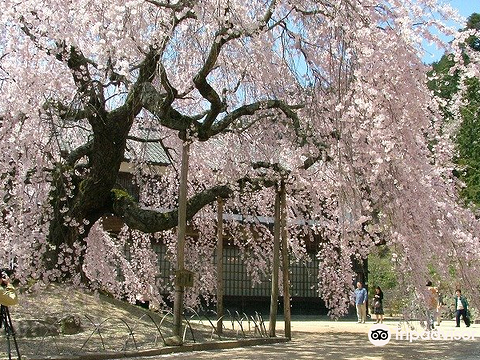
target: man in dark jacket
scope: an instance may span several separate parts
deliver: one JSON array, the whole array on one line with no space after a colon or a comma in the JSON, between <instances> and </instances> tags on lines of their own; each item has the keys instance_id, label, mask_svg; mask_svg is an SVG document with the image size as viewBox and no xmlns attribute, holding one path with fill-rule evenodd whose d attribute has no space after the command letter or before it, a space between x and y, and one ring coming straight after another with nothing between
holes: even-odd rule
<instances>
[{"instance_id":1,"label":"man in dark jacket","mask_svg":"<svg viewBox=\"0 0 480 360\"><path fill-rule=\"evenodd\" d=\"M470 326L470 322L468 316L468 303L465 297L461 294L461 290L457 288L456 293L455 299L456 321L456 327L460 327L460 316L462 316L466 326L468 327Z\"/></svg>"}]
</instances>

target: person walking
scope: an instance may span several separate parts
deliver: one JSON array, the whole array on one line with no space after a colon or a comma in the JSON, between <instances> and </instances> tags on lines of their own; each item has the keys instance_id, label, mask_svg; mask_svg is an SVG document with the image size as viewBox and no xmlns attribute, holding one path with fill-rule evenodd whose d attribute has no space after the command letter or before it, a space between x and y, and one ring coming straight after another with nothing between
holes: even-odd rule
<instances>
[{"instance_id":1,"label":"person walking","mask_svg":"<svg viewBox=\"0 0 480 360\"><path fill-rule=\"evenodd\" d=\"M373 301L373 311L376 316L376 323L383 323L384 317L383 303L383 299L384 297L383 292L379 286L378 285L375 289L375 293Z\"/></svg>"},{"instance_id":2,"label":"person walking","mask_svg":"<svg viewBox=\"0 0 480 360\"><path fill-rule=\"evenodd\" d=\"M356 287L354 294L355 298L356 312L357 310L358 323L365 323L366 321L366 304L368 296L366 290L361 282L357 282L357 289Z\"/></svg>"},{"instance_id":3,"label":"person walking","mask_svg":"<svg viewBox=\"0 0 480 360\"><path fill-rule=\"evenodd\" d=\"M468 303L465 297L461 294L461 290L457 288L456 293L455 299L456 321L456 327L460 327L460 316L462 316L465 324L468 328L470 325L470 321L468 315Z\"/></svg>"},{"instance_id":4,"label":"person walking","mask_svg":"<svg viewBox=\"0 0 480 360\"><path fill-rule=\"evenodd\" d=\"M428 292L427 293L426 303L427 307L427 330L431 330L434 329L434 319L436 318L438 309L438 288L434 287L431 281L428 281L426 284Z\"/></svg>"},{"instance_id":5,"label":"person walking","mask_svg":"<svg viewBox=\"0 0 480 360\"><path fill-rule=\"evenodd\" d=\"M436 325L439 327L442 321L442 316L444 309L445 306L444 297L443 293L444 289L441 289L441 284L439 284L438 288L437 286L438 294L437 308L436 315Z\"/></svg>"}]
</instances>

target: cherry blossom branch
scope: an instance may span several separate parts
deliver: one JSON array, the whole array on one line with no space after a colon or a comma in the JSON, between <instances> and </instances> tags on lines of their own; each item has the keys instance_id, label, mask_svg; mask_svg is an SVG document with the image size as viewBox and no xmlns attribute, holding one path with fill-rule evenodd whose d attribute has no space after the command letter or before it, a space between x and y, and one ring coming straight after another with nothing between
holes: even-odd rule
<instances>
[{"instance_id":1,"label":"cherry blossom branch","mask_svg":"<svg viewBox=\"0 0 480 360\"><path fill-rule=\"evenodd\" d=\"M220 113L226 109L226 105L221 99L219 95L211 85L207 81L207 77L215 67L219 55L223 46L229 42L242 36L249 37L264 29L272 17L276 4L276 0L272 0L258 27L248 32L234 29L234 25L227 19L223 26L215 33L214 40L206 60L202 67L192 80L200 94L210 103L210 110L203 123L203 127L207 129L212 126ZM227 15L229 10L227 7L224 14Z\"/></svg>"},{"instance_id":2,"label":"cherry blossom branch","mask_svg":"<svg viewBox=\"0 0 480 360\"><path fill-rule=\"evenodd\" d=\"M49 55L53 55L59 61L66 63L72 74L74 82L77 87L81 97L85 97L89 100L87 102L92 109L87 113L104 113L104 109L103 88L98 93L96 90L94 84L95 83L91 77L88 67L91 65L97 66L94 62L84 56L81 51L73 46L69 46L63 41L55 41L56 50L48 49L41 45L36 35L32 30L30 25L29 25L22 16L20 19L23 25L21 29L39 49L44 51ZM94 116L89 116L90 119L94 119Z\"/></svg>"},{"instance_id":3,"label":"cherry blossom branch","mask_svg":"<svg viewBox=\"0 0 480 360\"><path fill-rule=\"evenodd\" d=\"M292 9L302 14L307 16L316 15L320 14L325 16L329 16L329 15L326 11L319 9L313 9L311 10L301 9L298 5L294 5ZM324 5L326 7L333 7L331 3L327 2L329 3L325 3L321 4Z\"/></svg>"},{"instance_id":4,"label":"cherry blossom branch","mask_svg":"<svg viewBox=\"0 0 480 360\"><path fill-rule=\"evenodd\" d=\"M95 82L92 78L89 71L89 66L93 63L88 59L86 58L80 50L73 46L68 46L65 42L56 42L59 50L55 56L58 60L66 63L72 74L75 83L81 96L88 98L87 102L94 112L101 115L105 114L103 93L103 89L97 90L94 84ZM90 115L89 120L97 119L98 117Z\"/></svg>"},{"instance_id":5,"label":"cherry blossom branch","mask_svg":"<svg viewBox=\"0 0 480 360\"><path fill-rule=\"evenodd\" d=\"M145 83L142 85L141 96L141 100L142 106L156 116L160 120L161 124L173 130L184 131L190 127L192 123L192 121L199 120L206 114L204 113L197 116L189 117L182 114L171 106L165 106L165 101L166 97L164 94L160 94L151 83Z\"/></svg>"},{"instance_id":6,"label":"cherry blossom branch","mask_svg":"<svg viewBox=\"0 0 480 360\"><path fill-rule=\"evenodd\" d=\"M167 230L177 226L178 222L178 209L166 212L161 212L157 210L145 209L141 208L135 200L129 196L121 195L119 197L113 189L112 209L113 213L121 218L130 228L139 230L148 233L152 233ZM227 185L218 185L198 193L190 198L187 202L187 220L191 219L205 206L215 201L220 197L226 199L232 197L236 191L245 192L253 192L258 191L266 187L272 187L277 183L277 179L268 179L263 177L255 178L246 177L238 180L236 184L231 186Z\"/></svg>"},{"instance_id":7,"label":"cherry blossom branch","mask_svg":"<svg viewBox=\"0 0 480 360\"><path fill-rule=\"evenodd\" d=\"M73 122L85 119L93 115L91 109L75 109L72 105L68 106L59 101L53 100L47 100L43 106L44 109L48 111L53 109L57 111L56 112L61 119L71 121Z\"/></svg>"},{"instance_id":8,"label":"cherry blossom branch","mask_svg":"<svg viewBox=\"0 0 480 360\"><path fill-rule=\"evenodd\" d=\"M144 91L147 87L149 92L155 94L155 98L156 110L162 113L173 111L170 105L172 104L178 94L177 90L173 87L167 77L166 71L161 62L162 55L172 35L167 35L160 44L150 45L149 50L144 59L137 67L139 70L139 76L129 92L126 99L125 104L112 112L114 117L118 116L130 118L132 120L141 111L144 106ZM154 86L150 84L155 78L157 74L157 69L159 73L161 82L168 95L161 95L162 99L160 103L158 95L154 93ZM190 10L177 19L174 15L172 19L170 34L172 34L178 25L184 20L195 16Z\"/></svg>"},{"instance_id":9,"label":"cherry blossom branch","mask_svg":"<svg viewBox=\"0 0 480 360\"><path fill-rule=\"evenodd\" d=\"M191 7L193 6L193 2L189 1L180 1L174 4L167 3L154 0L146 0L146 2L156 6L156 7L163 8L171 9L177 11L181 11L187 7Z\"/></svg>"}]
</instances>

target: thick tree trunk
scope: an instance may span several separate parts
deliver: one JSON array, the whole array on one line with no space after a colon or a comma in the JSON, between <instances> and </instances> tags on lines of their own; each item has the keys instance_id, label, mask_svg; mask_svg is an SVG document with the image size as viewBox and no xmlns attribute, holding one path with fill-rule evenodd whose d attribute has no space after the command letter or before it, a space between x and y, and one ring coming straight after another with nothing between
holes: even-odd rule
<instances>
[{"instance_id":1,"label":"thick tree trunk","mask_svg":"<svg viewBox=\"0 0 480 360\"><path fill-rule=\"evenodd\" d=\"M105 117L105 123L95 129L92 148L88 155L90 170L84 177L76 174L74 168L64 165L58 165L53 175L50 197L52 198L53 212L47 240L50 248L45 257L47 270L60 270L61 274L54 272L56 277L67 278L77 273L83 275L82 268L85 252L85 239L92 225L112 207L112 191L117 180L121 162L123 161L126 144L126 139L131 122L125 119L117 119ZM74 258L67 261L73 261L75 265L65 264L65 257L70 255ZM75 248L75 253L69 252Z\"/></svg>"}]
</instances>

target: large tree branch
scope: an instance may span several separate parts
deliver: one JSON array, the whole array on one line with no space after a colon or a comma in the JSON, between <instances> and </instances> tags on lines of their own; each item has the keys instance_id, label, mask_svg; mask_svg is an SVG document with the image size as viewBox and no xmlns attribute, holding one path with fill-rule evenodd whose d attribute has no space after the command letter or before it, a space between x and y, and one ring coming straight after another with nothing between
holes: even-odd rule
<instances>
[{"instance_id":1,"label":"large tree branch","mask_svg":"<svg viewBox=\"0 0 480 360\"><path fill-rule=\"evenodd\" d=\"M89 71L89 65L97 66L94 62L83 55L81 50L72 45L68 45L64 40L55 40L56 50L54 51L46 47L40 42L33 26L26 21L23 16L19 19L23 23L22 30L39 49L54 57L60 61L66 63L71 72L74 82L78 89L81 98L86 99L86 103L91 109L87 110L87 113L91 111L100 114L105 114L104 106L103 89L97 91L94 80L92 78ZM92 119L95 117L89 117Z\"/></svg>"},{"instance_id":2,"label":"large tree branch","mask_svg":"<svg viewBox=\"0 0 480 360\"><path fill-rule=\"evenodd\" d=\"M48 112L57 114L62 120L74 122L86 119L93 114L91 109L79 109L72 105L66 105L59 101L55 100L47 100L43 105L43 109Z\"/></svg>"},{"instance_id":3,"label":"large tree branch","mask_svg":"<svg viewBox=\"0 0 480 360\"><path fill-rule=\"evenodd\" d=\"M166 100L166 95L159 93L151 83L144 83L142 87L141 96L141 100L143 107L153 114L158 118L162 125L176 131L184 132L188 129L194 121L202 118L204 114L193 117L186 116L177 111L171 106L165 106Z\"/></svg>"},{"instance_id":4,"label":"large tree branch","mask_svg":"<svg viewBox=\"0 0 480 360\"><path fill-rule=\"evenodd\" d=\"M150 84L155 77L158 63L161 57L159 50L152 46L139 66L139 75L137 80L128 93L124 104L111 112L111 119L129 119L129 123L132 123L136 115L142 110L143 104L142 97L144 84Z\"/></svg>"},{"instance_id":5,"label":"large tree branch","mask_svg":"<svg viewBox=\"0 0 480 360\"><path fill-rule=\"evenodd\" d=\"M207 82L207 78L213 69L220 53L222 46L232 39L240 37L240 32L233 32L229 35L228 33L229 29L223 28L217 32L208 56L203 66L193 79L195 86L201 95L211 104L209 112L204 121L205 127L210 127L220 112L225 109L225 105L222 102L221 98L211 85Z\"/></svg>"},{"instance_id":6,"label":"large tree branch","mask_svg":"<svg viewBox=\"0 0 480 360\"><path fill-rule=\"evenodd\" d=\"M217 134L222 132L237 120L242 117L247 116L251 116L261 111L273 109L277 109L284 113L287 117L291 119L295 130L298 137L304 142L306 137L305 133L300 126L300 120L294 110L302 106L294 106L286 104L283 100L265 100L241 106L225 116L224 118L218 121L210 128L200 125L198 131L200 140L204 141Z\"/></svg>"},{"instance_id":7,"label":"large tree branch","mask_svg":"<svg viewBox=\"0 0 480 360\"><path fill-rule=\"evenodd\" d=\"M114 195L113 204L113 208L114 214L122 218L125 223L131 228L139 230L146 233L152 233L167 230L177 226L178 222L178 209L166 212L160 212L155 210L143 209L139 207L137 203L129 196L119 191L113 190ZM234 193L228 186L216 186L195 195L187 201L187 219L190 219L206 205L212 202L219 197L228 198Z\"/></svg>"},{"instance_id":8,"label":"large tree branch","mask_svg":"<svg viewBox=\"0 0 480 360\"><path fill-rule=\"evenodd\" d=\"M166 92L166 95L162 105L161 106L161 110L162 112L166 112L171 106L178 95L178 93L177 89L173 87L169 80L167 76L166 71L162 63L159 63L159 69L160 79L163 86Z\"/></svg>"},{"instance_id":9,"label":"large tree branch","mask_svg":"<svg viewBox=\"0 0 480 360\"><path fill-rule=\"evenodd\" d=\"M219 95L212 86L208 83L207 78L214 69L223 46L229 42L242 36L249 37L265 29L273 14L277 0L272 0L269 5L262 19L257 27L249 31L235 29L233 24L228 19L229 8L224 8L224 16L226 20L223 25L215 34L212 45L205 62L193 79L195 86L199 92L210 104L210 109L203 123L203 127L207 129L213 125L218 115L227 108L221 99Z\"/></svg>"},{"instance_id":10,"label":"large tree branch","mask_svg":"<svg viewBox=\"0 0 480 360\"><path fill-rule=\"evenodd\" d=\"M112 208L115 215L121 217L126 224L131 228L139 230L146 233L152 233L171 229L178 225L178 209L165 212L161 212L154 210L140 208L137 202L123 191L116 190L112 190L113 196L113 204ZM205 190L191 197L187 202L187 220L192 219L196 213L208 204L214 202L218 197L227 198L233 196L235 190L246 191L257 191L266 187L271 187L275 185L277 181L276 179L255 178L254 179L246 177L238 180L236 186L220 185Z\"/></svg>"},{"instance_id":11,"label":"large tree branch","mask_svg":"<svg viewBox=\"0 0 480 360\"><path fill-rule=\"evenodd\" d=\"M132 119L140 112L143 107L155 114L158 118L171 117L177 119L181 117L179 113L173 110L171 106L178 94L177 90L173 87L168 79L165 68L161 62L162 56L177 26L186 19L191 18L195 18L195 14L191 11L187 11L179 18L176 17L175 12L172 16L171 28L168 35L158 44L150 46L149 50L141 64L138 66L140 74L128 94L124 105L112 112L114 117L116 112L121 116L126 116ZM162 85L165 89L167 95L160 95L156 90L151 83L155 78L159 73ZM189 4L188 1L179 3L179 8L173 7L171 8L179 11ZM157 6L169 5L154 1L148 1Z\"/></svg>"},{"instance_id":12,"label":"large tree branch","mask_svg":"<svg viewBox=\"0 0 480 360\"><path fill-rule=\"evenodd\" d=\"M147 1L157 7L168 7L174 10L171 17L171 26L166 36L158 43L151 44L142 62L137 66L139 74L134 84L129 91L124 105L112 111L112 118L128 118L132 121L137 114L141 111L144 105L143 96L144 98L144 86L154 87L151 84L159 72L161 82L168 94L162 98L162 102L155 104L163 111L170 107L177 95L177 91L173 87L169 81L165 70L161 61L162 56L177 26L183 21L190 18L195 18L195 14L190 10L186 11L177 19L175 11L182 13L183 9L190 6L189 1L181 1L176 5L168 6L168 3L162 3L155 1Z\"/></svg>"},{"instance_id":13,"label":"large tree branch","mask_svg":"<svg viewBox=\"0 0 480 360\"><path fill-rule=\"evenodd\" d=\"M73 151L69 153L66 159L68 165L74 166L76 162L80 159L85 156L87 156L91 153L93 145L93 141L90 141L86 143L73 150Z\"/></svg>"},{"instance_id":14,"label":"large tree branch","mask_svg":"<svg viewBox=\"0 0 480 360\"><path fill-rule=\"evenodd\" d=\"M96 83L90 75L89 66L94 64L91 60L87 59L80 50L73 46L69 46L63 41L57 41L57 45L58 51L55 56L60 61L64 61L70 70L75 83L78 89L81 98L86 99L86 113L94 113L100 116L89 116L88 119L93 126L101 119L105 117L106 111L104 105L105 101L104 99L103 88L97 89Z\"/></svg>"}]
</instances>

